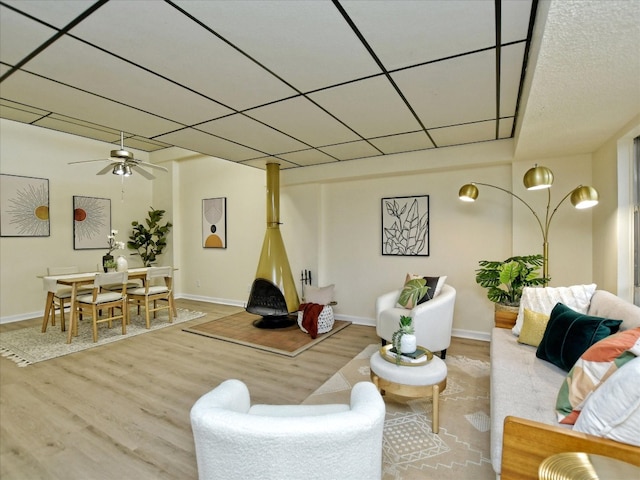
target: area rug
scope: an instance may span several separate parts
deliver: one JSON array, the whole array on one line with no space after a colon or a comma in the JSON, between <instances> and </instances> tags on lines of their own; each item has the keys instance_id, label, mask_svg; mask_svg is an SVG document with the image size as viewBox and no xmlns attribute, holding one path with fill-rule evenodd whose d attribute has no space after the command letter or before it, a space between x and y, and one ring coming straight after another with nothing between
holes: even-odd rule
<instances>
[{"instance_id":1,"label":"area rug","mask_svg":"<svg viewBox=\"0 0 640 480\"><path fill-rule=\"evenodd\" d=\"M244 311L232 315L183 329L184 331L259 349L287 356L294 357L313 346L348 326L352 322L336 320L331 331L317 336L315 340L299 329L297 323L290 327L275 329L261 329L253 326L253 322L262 317Z\"/></svg>"},{"instance_id":2,"label":"area rug","mask_svg":"<svg viewBox=\"0 0 640 480\"><path fill-rule=\"evenodd\" d=\"M177 308L177 318L173 318L173 323L169 323L166 311L158 314L155 320L151 321L151 329L146 329L144 316L136 315L131 315L126 335L122 335L121 325L115 322L110 330L104 323L99 326L97 343L93 342L91 324L81 325L78 331L78 336L73 338L71 344L66 344L67 332L61 332L59 325L48 327L46 332L41 333L41 326L32 327L0 333L0 355L8 358L15 362L18 366L23 367L36 363L114 342L188 321L203 317L206 313Z\"/></svg>"},{"instance_id":3,"label":"area rug","mask_svg":"<svg viewBox=\"0 0 640 480\"><path fill-rule=\"evenodd\" d=\"M383 438L383 480L413 480L431 478L442 480L494 480L495 476L490 463L489 372L489 363L460 356L448 355L445 361L448 368L447 386L440 396L440 422L439 435L431 432L432 414L432 398L409 400L389 394L385 395L386 415ZM370 345L341 369L305 400L303 404L349 403L351 389L355 383L370 380L369 358L378 349L379 345Z\"/></svg>"}]
</instances>

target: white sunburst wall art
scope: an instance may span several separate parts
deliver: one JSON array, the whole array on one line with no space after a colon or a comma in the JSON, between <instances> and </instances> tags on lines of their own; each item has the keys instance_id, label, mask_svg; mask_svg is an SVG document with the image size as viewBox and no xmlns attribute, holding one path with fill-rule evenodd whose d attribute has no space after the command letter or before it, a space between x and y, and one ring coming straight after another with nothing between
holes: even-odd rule
<instances>
[{"instance_id":1,"label":"white sunburst wall art","mask_svg":"<svg viewBox=\"0 0 640 480\"><path fill-rule=\"evenodd\" d=\"M108 249L108 240L111 230L111 199L81 196L73 196L74 242L74 250L93 249Z\"/></svg>"},{"instance_id":2,"label":"white sunburst wall art","mask_svg":"<svg viewBox=\"0 0 640 480\"><path fill-rule=\"evenodd\" d=\"M49 200L49 179L3 174L0 174L0 237L50 237Z\"/></svg>"},{"instance_id":3,"label":"white sunburst wall art","mask_svg":"<svg viewBox=\"0 0 640 480\"><path fill-rule=\"evenodd\" d=\"M202 236L203 248L227 248L226 229L226 197L215 198L203 199L202 208Z\"/></svg>"}]
</instances>

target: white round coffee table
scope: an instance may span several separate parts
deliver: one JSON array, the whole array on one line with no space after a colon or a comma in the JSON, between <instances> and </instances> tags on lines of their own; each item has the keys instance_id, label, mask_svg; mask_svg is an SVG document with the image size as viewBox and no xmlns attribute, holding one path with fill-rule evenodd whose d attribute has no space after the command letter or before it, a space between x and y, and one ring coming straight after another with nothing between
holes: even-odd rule
<instances>
[{"instance_id":1,"label":"white round coffee table","mask_svg":"<svg viewBox=\"0 0 640 480\"><path fill-rule=\"evenodd\" d=\"M429 361L422 365L405 366L396 364L384 359L378 351L372 355L370 361L371 379L383 396L387 392L404 397L417 398L433 396L432 431L437 434L439 430L439 393L446 388L447 372L447 367L444 361L435 355Z\"/></svg>"}]
</instances>

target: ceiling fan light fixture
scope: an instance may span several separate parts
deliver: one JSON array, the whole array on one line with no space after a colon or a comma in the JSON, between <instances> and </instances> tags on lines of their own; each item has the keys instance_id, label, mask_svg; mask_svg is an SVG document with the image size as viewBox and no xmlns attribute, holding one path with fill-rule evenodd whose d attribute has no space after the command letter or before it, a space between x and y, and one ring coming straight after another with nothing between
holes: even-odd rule
<instances>
[{"instance_id":1,"label":"ceiling fan light fixture","mask_svg":"<svg viewBox=\"0 0 640 480\"><path fill-rule=\"evenodd\" d=\"M115 175L124 175L125 173L125 165L123 164L118 164L114 166L112 173Z\"/></svg>"},{"instance_id":2,"label":"ceiling fan light fixture","mask_svg":"<svg viewBox=\"0 0 640 480\"><path fill-rule=\"evenodd\" d=\"M132 170L130 166L128 165L124 165L124 176L127 177L132 175Z\"/></svg>"}]
</instances>

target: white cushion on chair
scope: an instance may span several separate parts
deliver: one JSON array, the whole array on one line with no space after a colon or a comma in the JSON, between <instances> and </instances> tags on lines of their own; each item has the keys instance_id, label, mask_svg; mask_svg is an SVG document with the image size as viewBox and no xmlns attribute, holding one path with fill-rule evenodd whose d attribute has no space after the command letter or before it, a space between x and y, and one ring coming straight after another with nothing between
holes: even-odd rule
<instances>
[{"instance_id":1,"label":"white cushion on chair","mask_svg":"<svg viewBox=\"0 0 640 480\"><path fill-rule=\"evenodd\" d=\"M112 301L116 301L122 298L122 294L115 292L104 292L106 293L101 293L97 295L95 303L103 303ZM94 302L92 294L82 295L77 297L77 301L81 303L88 303L90 304Z\"/></svg>"},{"instance_id":2,"label":"white cushion on chair","mask_svg":"<svg viewBox=\"0 0 640 480\"><path fill-rule=\"evenodd\" d=\"M150 286L148 292L150 295L167 292L170 290L165 286ZM145 287L137 287L126 290L129 295L139 295L143 296L147 294Z\"/></svg>"}]
</instances>

